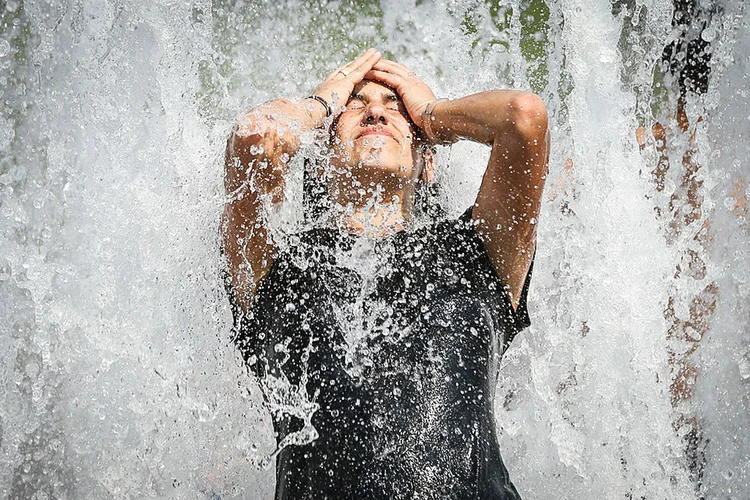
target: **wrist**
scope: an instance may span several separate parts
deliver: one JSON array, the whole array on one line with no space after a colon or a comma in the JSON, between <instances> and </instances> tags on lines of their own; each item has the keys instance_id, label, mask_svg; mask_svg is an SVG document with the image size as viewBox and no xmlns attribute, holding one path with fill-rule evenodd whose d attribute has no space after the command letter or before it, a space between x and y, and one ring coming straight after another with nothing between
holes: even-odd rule
<instances>
[{"instance_id":1,"label":"wrist","mask_svg":"<svg viewBox=\"0 0 750 500\"><path fill-rule=\"evenodd\" d=\"M422 114L422 128L427 139L431 144L442 145L446 145L455 142L453 137L447 136L443 121L436 116L435 111L439 104L449 101L446 98L442 98L434 101L427 105Z\"/></svg>"},{"instance_id":2,"label":"wrist","mask_svg":"<svg viewBox=\"0 0 750 500\"><path fill-rule=\"evenodd\" d=\"M331 117L332 111L329 103L323 98L313 94L313 95L304 98L303 101L306 109L312 121L313 128L319 128L324 125L326 118Z\"/></svg>"}]
</instances>

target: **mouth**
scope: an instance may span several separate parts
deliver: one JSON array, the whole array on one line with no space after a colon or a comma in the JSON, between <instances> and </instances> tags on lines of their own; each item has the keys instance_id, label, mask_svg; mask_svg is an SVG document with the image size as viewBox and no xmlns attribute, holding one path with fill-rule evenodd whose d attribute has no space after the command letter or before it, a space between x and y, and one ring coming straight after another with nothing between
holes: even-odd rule
<instances>
[{"instance_id":1,"label":"mouth","mask_svg":"<svg viewBox=\"0 0 750 500\"><path fill-rule=\"evenodd\" d=\"M392 133L386 129L381 127L366 127L359 135L359 137L374 136L378 136L390 138L395 140L395 139Z\"/></svg>"}]
</instances>

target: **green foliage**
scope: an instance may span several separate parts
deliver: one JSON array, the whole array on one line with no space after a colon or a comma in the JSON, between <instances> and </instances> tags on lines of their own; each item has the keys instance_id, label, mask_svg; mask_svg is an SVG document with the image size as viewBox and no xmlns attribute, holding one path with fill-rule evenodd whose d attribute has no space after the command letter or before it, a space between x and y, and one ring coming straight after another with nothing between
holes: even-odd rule
<instances>
[{"instance_id":1,"label":"green foliage","mask_svg":"<svg viewBox=\"0 0 750 500\"><path fill-rule=\"evenodd\" d=\"M331 62L351 60L368 47L377 47L389 58L396 58L406 53L423 50L418 47L400 45L389 34L410 30L409 21L395 18L396 26L384 26L384 11L380 0L334 0L297 2L283 1L215 0L212 4L216 52L212 63L201 68L202 81L208 88L208 95L217 86L224 86L223 92L234 94L244 86L251 85L261 88L265 86L263 75L239 75L237 61L238 56L244 58L244 68L255 57L253 47L247 43L248 39L258 40L258 33L266 34L280 50L292 50L300 46L312 48L309 60L304 61L306 78L313 80L324 77L331 69ZM489 55L495 51L507 53L514 47L526 61L526 77L533 91L540 93L547 87L549 80L547 61L550 10L545 0L523 0L511 3L507 0L474 0L449 5L448 13L455 18L460 28L460 35L471 41L472 52L478 50L482 52L467 55ZM425 7L423 0L413 0L412 5L405 1L404 10ZM498 67L500 78L508 78L510 69ZM269 64L259 59L251 63L260 66ZM513 7L521 10L514 17ZM435 69L440 77L441 68ZM306 82L298 82L302 88ZM487 26L495 27L488 32Z\"/></svg>"},{"instance_id":2,"label":"green foliage","mask_svg":"<svg viewBox=\"0 0 750 500\"><path fill-rule=\"evenodd\" d=\"M27 87L31 84L29 77L31 64L30 57L33 50L39 43L39 36L32 33L30 24L24 11L24 5L22 1L13 0L8 2L0 2L0 39L7 43L6 48L8 53L2 59L10 62L0 66L0 118L9 122L14 135L14 142L19 140L18 128L19 124L28 113L34 102L29 96ZM11 146L0 163L0 176L18 161L15 155L15 148Z\"/></svg>"},{"instance_id":3,"label":"green foliage","mask_svg":"<svg viewBox=\"0 0 750 500\"><path fill-rule=\"evenodd\" d=\"M541 93L546 87L548 82L547 53L550 10L544 0L530 0L524 7L520 14L521 32L520 50L528 65L526 75L533 92Z\"/></svg>"}]
</instances>

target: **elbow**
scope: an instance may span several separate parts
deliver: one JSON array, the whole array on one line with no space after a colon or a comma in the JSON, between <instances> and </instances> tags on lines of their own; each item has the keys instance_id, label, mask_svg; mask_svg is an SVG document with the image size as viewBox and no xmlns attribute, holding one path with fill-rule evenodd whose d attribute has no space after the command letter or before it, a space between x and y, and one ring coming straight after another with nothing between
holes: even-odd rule
<instances>
[{"instance_id":1,"label":"elbow","mask_svg":"<svg viewBox=\"0 0 750 500\"><path fill-rule=\"evenodd\" d=\"M230 137L230 144L234 145L240 154L249 154L253 156L270 154L278 144L282 144L284 139L288 139L289 118L295 115L296 106L294 102L286 99L278 99L263 104L251 110L236 123Z\"/></svg>"},{"instance_id":2,"label":"elbow","mask_svg":"<svg viewBox=\"0 0 750 500\"><path fill-rule=\"evenodd\" d=\"M521 139L531 142L534 141L543 141L547 135L548 125L548 115L546 106L541 98L535 94L523 92L513 98L510 105L513 109L513 121L515 125L515 130Z\"/></svg>"},{"instance_id":3,"label":"elbow","mask_svg":"<svg viewBox=\"0 0 750 500\"><path fill-rule=\"evenodd\" d=\"M248 150L252 146L262 146L264 143L273 142L278 138L278 132L272 121L269 117L260 116L252 112L242 118L235 124L230 137L230 141L233 146Z\"/></svg>"},{"instance_id":4,"label":"elbow","mask_svg":"<svg viewBox=\"0 0 750 500\"><path fill-rule=\"evenodd\" d=\"M269 158L279 151L291 153L298 147L296 135L291 132L298 113L297 106L294 102L286 99L278 99L261 105L253 109L238 121L232 131L229 141L228 151L232 151L235 155L248 160L263 158Z\"/></svg>"},{"instance_id":5,"label":"elbow","mask_svg":"<svg viewBox=\"0 0 750 500\"><path fill-rule=\"evenodd\" d=\"M250 165L253 161L268 157L280 142L280 134L276 125L273 121L265 117L255 115L251 112L237 122L234 126L227 142L226 154L227 162L231 159L238 159L241 164Z\"/></svg>"}]
</instances>

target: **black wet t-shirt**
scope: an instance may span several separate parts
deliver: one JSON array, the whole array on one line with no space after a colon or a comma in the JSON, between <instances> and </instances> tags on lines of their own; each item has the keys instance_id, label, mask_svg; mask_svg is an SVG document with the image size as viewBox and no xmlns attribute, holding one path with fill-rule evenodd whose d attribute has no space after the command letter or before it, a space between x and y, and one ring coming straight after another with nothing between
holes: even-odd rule
<instances>
[{"instance_id":1,"label":"black wet t-shirt","mask_svg":"<svg viewBox=\"0 0 750 500\"><path fill-rule=\"evenodd\" d=\"M293 388L302 386L308 400L318 406L310 421L319 436L309 444L285 446L278 456L276 498L394 498L519 499L499 454L492 404L501 353L519 331L529 325L526 298L531 271L526 281L518 309L514 313L504 283L497 278L467 211L463 217L395 235L376 242L327 229L316 229L293 237L289 249L278 255L268 276L264 279L251 313L237 317L236 342L264 387L283 387L281 399L296 400ZM303 419L286 411L273 413L278 442L303 428ZM273 396L278 410L280 397Z\"/></svg>"}]
</instances>

